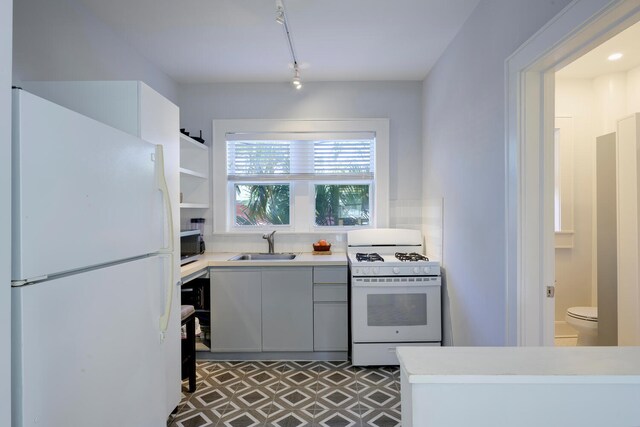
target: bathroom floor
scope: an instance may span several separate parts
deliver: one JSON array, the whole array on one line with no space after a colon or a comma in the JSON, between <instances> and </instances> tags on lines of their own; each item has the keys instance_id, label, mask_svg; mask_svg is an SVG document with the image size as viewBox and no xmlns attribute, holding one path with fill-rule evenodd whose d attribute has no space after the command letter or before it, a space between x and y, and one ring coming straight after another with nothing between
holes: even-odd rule
<instances>
[{"instance_id":1,"label":"bathroom floor","mask_svg":"<svg viewBox=\"0 0 640 427\"><path fill-rule=\"evenodd\" d=\"M349 362L278 362L248 361L244 362L198 362L198 389L192 394L188 393L185 382L183 386L183 397L177 413L167 425L171 427L194 427L217 426L239 427L262 426L300 427L305 426L344 427L383 427L400 426L400 394L399 371L396 367L363 368L351 366Z\"/></svg>"}]
</instances>

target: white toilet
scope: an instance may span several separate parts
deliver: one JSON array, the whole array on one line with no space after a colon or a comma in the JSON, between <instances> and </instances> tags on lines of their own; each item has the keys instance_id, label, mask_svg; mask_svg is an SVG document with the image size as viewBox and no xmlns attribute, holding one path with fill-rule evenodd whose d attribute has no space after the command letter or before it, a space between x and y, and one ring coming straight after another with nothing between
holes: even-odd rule
<instances>
[{"instance_id":1,"label":"white toilet","mask_svg":"<svg viewBox=\"0 0 640 427\"><path fill-rule=\"evenodd\" d=\"M575 329L578 333L577 346L593 346L597 345L598 329L598 322L597 307L569 307L567 311L565 319L567 323Z\"/></svg>"}]
</instances>

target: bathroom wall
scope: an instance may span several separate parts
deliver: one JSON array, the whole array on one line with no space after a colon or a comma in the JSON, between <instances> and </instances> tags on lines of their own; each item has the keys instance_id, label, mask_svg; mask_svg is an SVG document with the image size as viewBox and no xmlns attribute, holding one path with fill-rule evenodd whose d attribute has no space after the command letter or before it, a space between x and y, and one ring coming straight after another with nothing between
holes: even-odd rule
<instances>
[{"instance_id":1,"label":"bathroom wall","mask_svg":"<svg viewBox=\"0 0 640 427\"><path fill-rule=\"evenodd\" d=\"M616 131L616 124L619 119L635 112L640 112L640 66L628 71L599 76L593 79L581 79L556 77L556 117L573 117L575 138L574 145L574 247L570 249L556 249L556 321L563 321L568 307L586 305L597 305L596 233L595 180L595 137Z\"/></svg>"},{"instance_id":2,"label":"bathroom wall","mask_svg":"<svg viewBox=\"0 0 640 427\"><path fill-rule=\"evenodd\" d=\"M593 184L593 172L595 145L593 120L594 116L594 100L593 81L586 79L556 79L556 117L571 117L573 124L573 168L574 172L573 211L573 248L556 248L556 321L563 321L568 307L575 306L589 306L592 302L592 282L593 278L592 263Z\"/></svg>"},{"instance_id":3,"label":"bathroom wall","mask_svg":"<svg viewBox=\"0 0 640 427\"><path fill-rule=\"evenodd\" d=\"M628 114L627 95L626 87L627 85L627 73L621 72L600 76L593 79L594 109L594 130L597 135L601 135L616 131L616 126L617 120Z\"/></svg>"},{"instance_id":4,"label":"bathroom wall","mask_svg":"<svg viewBox=\"0 0 640 427\"><path fill-rule=\"evenodd\" d=\"M627 96L627 112L632 113L640 111L640 67L630 70L627 74L626 90Z\"/></svg>"}]
</instances>

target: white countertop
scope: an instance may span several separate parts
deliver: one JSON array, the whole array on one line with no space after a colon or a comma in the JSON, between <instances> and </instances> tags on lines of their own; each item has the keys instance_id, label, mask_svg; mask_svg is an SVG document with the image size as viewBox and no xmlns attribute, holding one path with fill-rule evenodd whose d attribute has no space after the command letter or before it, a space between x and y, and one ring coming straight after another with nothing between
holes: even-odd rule
<instances>
[{"instance_id":1,"label":"white countertop","mask_svg":"<svg viewBox=\"0 0 640 427\"><path fill-rule=\"evenodd\" d=\"M609 383L640 384L640 347L398 347L397 352L401 366L406 373L410 383L430 383L434 384L451 383L575 383Z\"/></svg>"},{"instance_id":2,"label":"white countertop","mask_svg":"<svg viewBox=\"0 0 640 427\"><path fill-rule=\"evenodd\" d=\"M207 267L235 267L239 266L246 267L289 267L312 266L347 266L347 261L346 253L334 253L331 255L314 255L310 253L297 253L296 259L290 260L243 261L229 261L229 259L239 254L239 252L223 252L219 253L205 253L200 260L191 263L181 267L181 277L183 278Z\"/></svg>"}]
</instances>

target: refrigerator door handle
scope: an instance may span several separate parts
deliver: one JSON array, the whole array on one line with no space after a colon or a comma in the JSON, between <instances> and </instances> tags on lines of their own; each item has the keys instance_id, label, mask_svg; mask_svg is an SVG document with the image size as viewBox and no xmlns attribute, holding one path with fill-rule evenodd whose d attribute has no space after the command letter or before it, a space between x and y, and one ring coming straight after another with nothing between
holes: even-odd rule
<instances>
[{"instance_id":1,"label":"refrigerator door handle","mask_svg":"<svg viewBox=\"0 0 640 427\"><path fill-rule=\"evenodd\" d=\"M168 328L171 311L174 289L172 285L174 274L174 236L172 208L171 203L170 196L166 180L164 164L163 149L162 145L156 145L155 150L156 169L157 173L158 187L162 193L169 232L168 246L161 248L160 253L169 255L170 263L170 275L167 281L164 312L160 318L160 326L161 340L164 341L166 332Z\"/></svg>"},{"instance_id":2,"label":"refrigerator door handle","mask_svg":"<svg viewBox=\"0 0 640 427\"><path fill-rule=\"evenodd\" d=\"M160 250L161 253L173 253L173 247L174 243L173 234L173 216L170 196L166 180L164 164L163 147L162 145L155 145L155 154L156 176L158 189L162 192L165 211L165 219L168 223L169 235L167 246L162 247Z\"/></svg>"}]
</instances>

